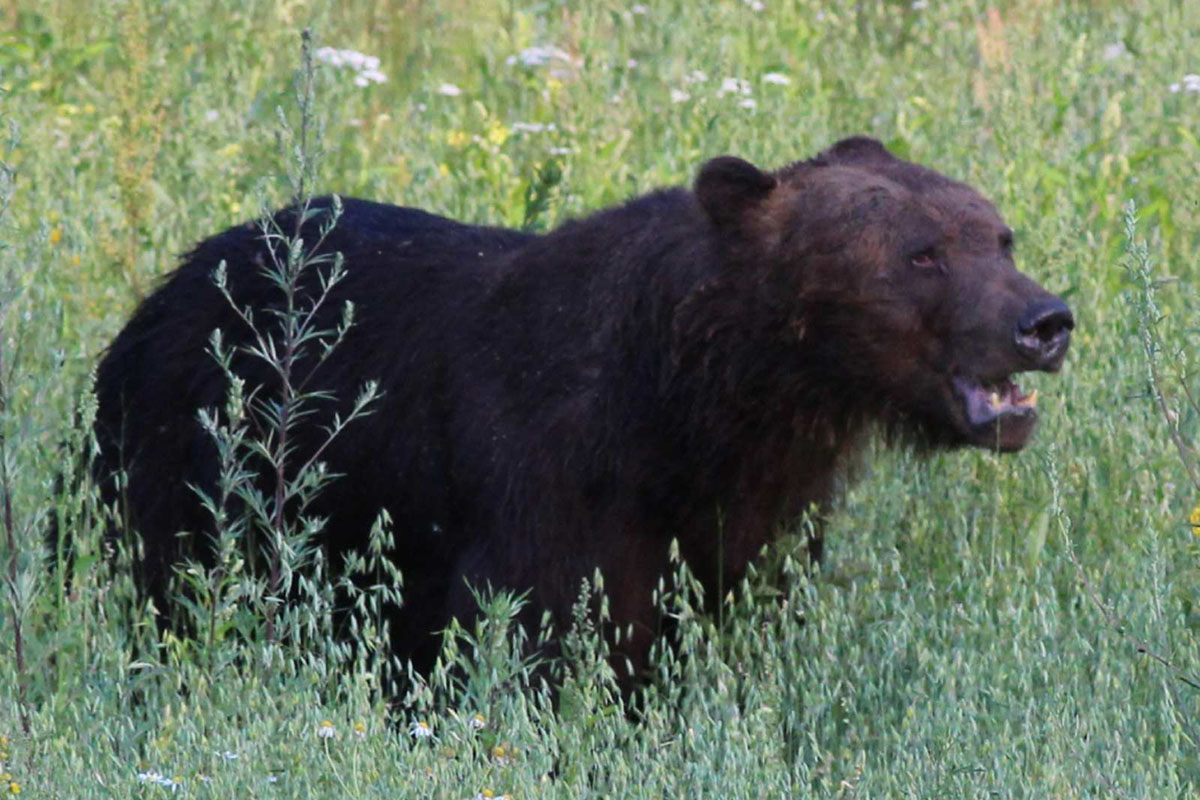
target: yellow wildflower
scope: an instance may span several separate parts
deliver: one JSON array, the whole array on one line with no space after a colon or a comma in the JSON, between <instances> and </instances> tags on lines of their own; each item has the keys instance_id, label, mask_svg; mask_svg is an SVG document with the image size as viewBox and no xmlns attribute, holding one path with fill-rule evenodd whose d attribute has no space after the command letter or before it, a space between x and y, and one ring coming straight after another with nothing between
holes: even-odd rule
<instances>
[{"instance_id":1,"label":"yellow wildflower","mask_svg":"<svg viewBox=\"0 0 1200 800\"><path fill-rule=\"evenodd\" d=\"M449 132L446 137L447 143L453 147L459 148L465 146L469 143L471 138L469 134L464 131L456 130Z\"/></svg>"},{"instance_id":2,"label":"yellow wildflower","mask_svg":"<svg viewBox=\"0 0 1200 800\"><path fill-rule=\"evenodd\" d=\"M1189 519L1193 534L1200 537L1200 502L1198 502L1191 512Z\"/></svg>"},{"instance_id":3,"label":"yellow wildflower","mask_svg":"<svg viewBox=\"0 0 1200 800\"><path fill-rule=\"evenodd\" d=\"M56 227L49 232L49 242L52 246L60 243L62 239L62 232L60 228Z\"/></svg>"},{"instance_id":4,"label":"yellow wildflower","mask_svg":"<svg viewBox=\"0 0 1200 800\"><path fill-rule=\"evenodd\" d=\"M491 753L497 764L504 766L511 765L517 757L518 753L517 748L510 745L501 744L493 747Z\"/></svg>"},{"instance_id":5,"label":"yellow wildflower","mask_svg":"<svg viewBox=\"0 0 1200 800\"><path fill-rule=\"evenodd\" d=\"M493 121L489 127L487 137L489 141L498 146L503 145L509 135L509 131L501 122Z\"/></svg>"}]
</instances>

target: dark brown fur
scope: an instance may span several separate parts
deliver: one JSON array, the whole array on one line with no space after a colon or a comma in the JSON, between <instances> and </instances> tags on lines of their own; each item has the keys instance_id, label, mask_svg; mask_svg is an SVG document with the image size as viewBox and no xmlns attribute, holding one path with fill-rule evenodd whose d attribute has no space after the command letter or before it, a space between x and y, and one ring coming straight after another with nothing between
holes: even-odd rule
<instances>
[{"instance_id":1,"label":"dark brown fur","mask_svg":"<svg viewBox=\"0 0 1200 800\"><path fill-rule=\"evenodd\" d=\"M391 512L398 540L392 556L405 572L407 606L392 619L395 650L426 668L436 650L435 630L475 609L463 581L531 591L533 616L548 608L562 625L583 579L598 568L606 575L613 619L636 632L624 649L641 665L657 623L650 599L674 538L708 592L732 585L781 525L809 506L828 507L844 464L872 426L882 425L932 445L1020 448L1033 430L1033 414L1006 376L1027 369L1058 369L1073 322L1063 304L1014 269L1010 233L992 206L969 187L892 156L875 141L851 138L814 159L770 173L728 156L705 164L694 187L650 194L539 236L464 225L409 209L351 200L324 248L344 253L351 273L325 308L353 299L359 320L336 357L319 371L318 387L335 392L343 412L364 381L377 379L386 394L374 415L354 425L326 454L330 469L341 474L313 511L329 518L323 541L335 566L346 551L363 547L370 522L382 506ZM236 301L259 309L275 302L274 290L255 270L264 245L255 226L239 226L200 244L141 308L110 348L99 368L98 473L109 499L116 498L113 472L128 470L128 527L145 537L141 584L165 606L170 567L183 556L208 557L198 533L209 528L188 485L213 487L214 451L196 423L196 409L220 407L227 387L204 348L212 328L244 343L247 333L211 284L211 271L225 259ZM243 356L236 365L252 387L273 385L263 365ZM994 416L984 402L990 386L1021 402ZM315 426L298 451L310 453L318 437Z\"/></svg>"}]
</instances>

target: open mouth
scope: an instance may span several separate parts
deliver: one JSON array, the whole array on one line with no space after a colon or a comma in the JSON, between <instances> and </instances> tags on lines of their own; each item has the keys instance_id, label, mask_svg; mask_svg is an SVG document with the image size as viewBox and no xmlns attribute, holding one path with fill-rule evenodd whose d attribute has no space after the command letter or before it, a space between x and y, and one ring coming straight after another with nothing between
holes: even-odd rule
<instances>
[{"instance_id":1,"label":"open mouth","mask_svg":"<svg viewBox=\"0 0 1200 800\"><path fill-rule=\"evenodd\" d=\"M995 380L957 376L952 379L953 387L961 402L972 437L980 446L995 447L1007 451L1020 449L1030 437L1037 419L1037 390L1024 394L1010 376Z\"/></svg>"}]
</instances>

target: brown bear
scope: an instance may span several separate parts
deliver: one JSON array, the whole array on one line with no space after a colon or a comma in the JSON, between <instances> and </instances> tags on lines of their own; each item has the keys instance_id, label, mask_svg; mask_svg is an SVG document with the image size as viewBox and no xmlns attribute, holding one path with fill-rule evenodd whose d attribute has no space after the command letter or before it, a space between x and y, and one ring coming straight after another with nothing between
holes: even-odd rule
<instances>
[{"instance_id":1,"label":"brown bear","mask_svg":"<svg viewBox=\"0 0 1200 800\"><path fill-rule=\"evenodd\" d=\"M404 572L404 606L391 619L394 653L428 668L447 620L475 613L467 583L529 591L532 620L545 609L565 625L582 580L598 568L605 575L613 620L635 632L622 648L641 666L657 624L651 597L674 540L710 596L733 583L788 520L810 506L828 507L842 467L874 428L926 445L1019 451L1035 429L1037 396L1020 391L1012 375L1028 370L1057 371L1075 323L1066 305L1014 268L1011 231L986 199L962 183L893 156L876 140L851 137L813 158L768 173L739 158L719 157L703 165L693 187L659 190L540 235L460 223L412 209L350 199L320 248L343 254L349 271L320 311L332 329L347 299L356 306L356 323L334 355L317 369L312 387L333 397L294 443L300 459L312 454L334 412L344 414L365 381L378 381L383 393L373 414L352 424L321 456L338 475L308 513L326 518L320 540L334 566L365 543L372 520L386 508L396 531L392 558ZM234 345L247 345L248 328L213 284L213 271L224 260L234 302L254 310L279 308L279 289L261 273L266 245L260 226L246 223L202 242L144 303L108 349L98 368L97 476L109 501L122 500L124 528L144 538L139 582L163 610L170 607L166 581L181 558L210 559L209 524L192 487L214 492L216 451L197 421L197 409L222 407L229 387L206 348L214 328ZM241 351L233 364L250 391L273 392L277 381L264 364ZM306 242L316 242L319 218L306 222ZM296 220L287 209L277 217L286 227Z\"/></svg>"}]
</instances>

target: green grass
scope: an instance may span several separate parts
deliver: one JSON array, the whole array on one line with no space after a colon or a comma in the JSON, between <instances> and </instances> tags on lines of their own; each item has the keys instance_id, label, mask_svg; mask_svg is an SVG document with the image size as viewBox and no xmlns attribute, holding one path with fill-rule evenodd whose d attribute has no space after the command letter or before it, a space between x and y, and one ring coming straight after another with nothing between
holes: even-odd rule
<instances>
[{"instance_id":1,"label":"green grass","mask_svg":"<svg viewBox=\"0 0 1200 800\"><path fill-rule=\"evenodd\" d=\"M13 132L1 155L16 177L0 187L10 204L0 226L0 487L12 510L0 529L0 771L28 797L158 796L172 790L137 779L140 771L180 777L179 796L473 797L485 789L518 797L1194 797L1200 781L1200 544L1187 522L1200 496L1172 439L1195 442L1200 416L1186 404L1196 337L1195 287L1200 271L1200 92L1168 88L1200 67L1200 5L1187 0L975 2L791 3L769 0L761 12L740 1L611 3L367 0L351 3L188 0L19 0L0 13L0 116ZM106 567L87 492L59 489L65 442L79 441L90 369L138 300L192 243L287 197L276 107L296 121L292 82L304 26L324 45L378 55L387 82L358 87L351 70L321 67L316 101L326 149L316 189L403 203L478 222L544 227L656 186L689 182L703 158L731 152L771 167L813 154L845 134L870 133L903 155L969 181L994 200L1016 231L1021 268L1071 301L1080 327L1062 375L1035 379L1044 415L1036 440L1021 456L871 450L830 527L827 569L810 584L787 565L787 540L770 559L774 578L715 615L697 616L688 591L672 594L685 660L663 655L661 681L636 724L614 705L594 639L577 637L557 710L504 638L505 599L494 600L491 627L456 643L461 670L419 682L389 714L367 665L351 665L333 642L307 650L225 643L215 661L200 658L195 642L157 641L148 615L134 607L128 577ZM39 547L52 508L63 510L81 549L66 585ZM535 67L507 61L530 46L560 47L570 58ZM1140 210L1132 256L1122 207L1132 199ZM720 90L726 77L746 80L750 94ZM408 734L418 719L430 722L433 738ZM543 205L526 198L552 183Z\"/></svg>"}]
</instances>

